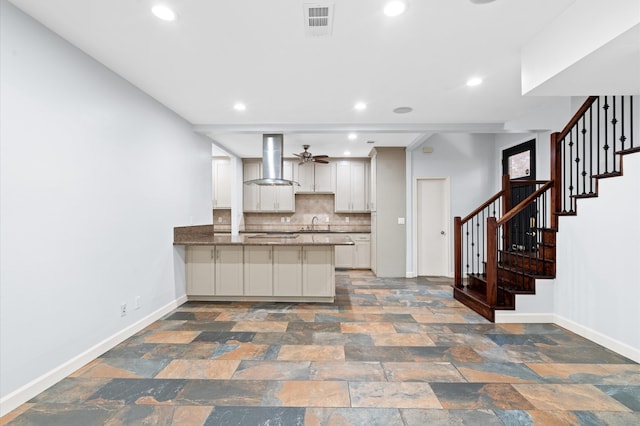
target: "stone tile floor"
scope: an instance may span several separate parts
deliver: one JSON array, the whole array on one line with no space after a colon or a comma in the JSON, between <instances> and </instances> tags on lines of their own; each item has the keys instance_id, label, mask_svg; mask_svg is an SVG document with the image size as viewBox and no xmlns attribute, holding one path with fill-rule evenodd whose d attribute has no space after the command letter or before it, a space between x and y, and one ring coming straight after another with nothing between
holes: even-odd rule
<instances>
[{"instance_id":1,"label":"stone tile floor","mask_svg":"<svg viewBox=\"0 0 640 426\"><path fill-rule=\"evenodd\" d=\"M337 271L337 301L333 304L218 303L188 302L1 419L1 425L328 425L529 425L640 425L640 365L559 327L551 324L492 324L452 299L451 281L445 278L379 279L364 271Z\"/></svg>"}]
</instances>

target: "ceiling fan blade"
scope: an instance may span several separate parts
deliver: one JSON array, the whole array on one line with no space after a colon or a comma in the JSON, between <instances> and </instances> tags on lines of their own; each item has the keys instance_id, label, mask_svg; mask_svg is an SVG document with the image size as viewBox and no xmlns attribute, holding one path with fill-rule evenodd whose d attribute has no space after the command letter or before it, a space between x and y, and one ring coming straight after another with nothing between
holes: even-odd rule
<instances>
[{"instance_id":1,"label":"ceiling fan blade","mask_svg":"<svg viewBox=\"0 0 640 426\"><path fill-rule=\"evenodd\" d=\"M327 158L330 156L326 155L317 155L313 156L313 158Z\"/></svg>"},{"instance_id":2,"label":"ceiling fan blade","mask_svg":"<svg viewBox=\"0 0 640 426\"><path fill-rule=\"evenodd\" d=\"M318 163L325 164L329 164L329 161L327 161L322 159L318 159L314 157L312 161Z\"/></svg>"},{"instance_id":3,"label":"ceiling fan blade","mask_svg":"<svg viewBox=\"0 0 640 426\"><path fill-rule=\"evenodd\" d=\"M293 153L293 155L299 158L304 158L303 155L299 154Z\"/></svg>"}]
</instances>

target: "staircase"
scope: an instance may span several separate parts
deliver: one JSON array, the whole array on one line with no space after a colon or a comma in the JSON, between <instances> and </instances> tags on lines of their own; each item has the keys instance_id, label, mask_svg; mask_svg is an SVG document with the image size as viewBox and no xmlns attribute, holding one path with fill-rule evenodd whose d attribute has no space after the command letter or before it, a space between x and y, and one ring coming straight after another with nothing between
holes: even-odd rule
<instances>
[{"instance_id":1,"label":"staircase","mask_svg":"<svg viewBox=\"0 0 640 426\"><path fill-rule=\"evenodd\" d=\"M515 310L516 294L535 294L536 280L556 278L556 238L559 217L577 215L577 199L597 197L599 179L623 176L623 156L640 151L640 146L635 139L639 133L633 112L639 110L638 101L631 96L590 96L563 130L551 135L551 179L547 181L510 181L509 176L503 176L501 190L464 218L454 217L454 298L493 322L496 310ZM525 198L515 206L510 205L512 190L523 191Z\"/></svg>"}]
</instances>

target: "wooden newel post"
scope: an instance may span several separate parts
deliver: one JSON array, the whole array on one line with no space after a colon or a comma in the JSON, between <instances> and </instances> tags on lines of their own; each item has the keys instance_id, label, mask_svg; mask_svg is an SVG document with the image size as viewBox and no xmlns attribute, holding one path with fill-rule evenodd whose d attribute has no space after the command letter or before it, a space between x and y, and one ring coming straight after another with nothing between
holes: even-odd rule
<instances>
[{"instance_id":1,"label":"wooden newel post","mask_svg":"<svg viewBox=\"0 0 640 426\"><path fill-rule=\"evenodd\" d=\"M487 255L486 259L487 263L486 278L487 283L486 292L487 301L490 306L497 306L497 221L495 217L487 217Z\"/></svg>"},{"instance_id":2,"label":"wooden newel post","mask_svg":"<svg viewBox=\"0 0 640 426\"><path fill-rule=\"evenodd\" d=\"M562 190L561 186L562 164L561 146L558 142L559 133L551 133L550 140L551 145L550 150L550 159L551 163L550 168L550 177L553 182L553 185L551 189L551 211L550 224L552 229L558 229L558 217L556 213L560 212L562 208Z\"/></svg>"},{"instance_id":3,"label":"wooden newel post","mask_svg":"<svg viewBox=\"0 0 640 426\"><path fill-rule=\"evenodd\" d=\"M458 288L463 289L462 278L462 230L461 217L457 216L454 219L454 285Z\"/></svg>"}]
</instances>

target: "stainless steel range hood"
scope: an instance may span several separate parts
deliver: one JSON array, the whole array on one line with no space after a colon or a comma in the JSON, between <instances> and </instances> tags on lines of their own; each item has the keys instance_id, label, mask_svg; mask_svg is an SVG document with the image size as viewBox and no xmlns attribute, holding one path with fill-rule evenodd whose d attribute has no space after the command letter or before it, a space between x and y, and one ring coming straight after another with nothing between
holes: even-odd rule
<instances>
[{"instance_id":1,"label":"stainless steel range hood","mask_svg":"<svg viewBox=\"0 0 640 426\"><path fill-rule=\"evenodd\" d=\"M263 137L262 175L262 179L257 179L246 181L243 184L269 185L288 186L295 185L299 185L299 183L289 180L283 178L283 134L264 134Z\"/></svg>"}]
</instances>

